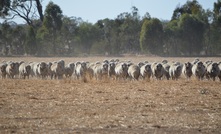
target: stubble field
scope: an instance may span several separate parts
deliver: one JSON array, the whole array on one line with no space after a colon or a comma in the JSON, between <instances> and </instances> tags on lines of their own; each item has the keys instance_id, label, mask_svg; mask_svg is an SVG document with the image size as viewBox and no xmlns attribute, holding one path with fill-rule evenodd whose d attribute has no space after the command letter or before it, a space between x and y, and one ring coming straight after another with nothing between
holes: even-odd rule
<instances>
[{"instance_id":1,"label":"stubble field","mask_svg":"<svg viewBox=\"0 0 221 134\"><path fill-rule=\"evenodd\" d=\"M210 81L206 80L202 81L195 80L194 78L188 81L182 78L177 81L169 80L163 80L159 81L155 80L145 81L141 80L137 81L91 80L84 81L71 79L55 80L50 80L30 79L26 80L20 79L8 79L0 80L0 133L91 133L195 133L221 133L221 81ZM75 61L90 61L88 62L101 61L104 59L111 59L110 57L72 58L37 58L25 57L11 58L0 58L0 61L6 61L10 60L15 61L54 61L62 59L66 62ZM182 62L191 61L195 58L172 58L150 57L121 57L120 60L130 60L136 63L139 61L161 61L166 58L169 61L178 61ZM221 58L200 58L202 61L209 60L219 61Z\"/></svg>"}]
</instances>

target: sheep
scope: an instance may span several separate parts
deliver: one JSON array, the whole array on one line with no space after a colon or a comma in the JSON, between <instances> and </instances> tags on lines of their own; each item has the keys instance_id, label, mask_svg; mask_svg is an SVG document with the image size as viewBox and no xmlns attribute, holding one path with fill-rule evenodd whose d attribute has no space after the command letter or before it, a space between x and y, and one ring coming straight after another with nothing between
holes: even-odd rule
<instances>
[{"instance_id":1,"label":"sheep","mask_svg":"<svg viewBox=\"0 0 221 134\"><path fill-rule=\"evenodd\" d=\"M151 65L152 64L148 63L144 65L140 68L140 74L143 79L147 79L146 78L149 80L152 75L152 72Z\"/></svg>"},{"instance_id":2,"label":"sheep","mask_svg":"<svg viewBox=\"0 0 221 134\"><path fill-rule=\"evenodd\" d=\"M206 69L202 62L200 61L199 61L193 65L192 70L193 75L195 75L195 77L199 80L203 80L206 70Z\"/></svg>"},{"instance_id":3,"label":"sheep","mask_svg":"<svg viewBox=\"0 0 221 134\"><path fill-rule=\"evenodd\" d=\"M9 62L7 65L6 69L6 73L8 78L12 78L13 79L16 73L16 64L13 62Z\"/></svg>"},{"instance_id":4,"label":"sheep","mask_svg":"<svg viewBox=\"0 0 221 134\"><path fill-rule=\"evenodd\" d=\"M169 69L169 73L171 78L173 79L171 80L178 80L178 79L180 76L182 72L182 66L179 64L172 64Z\"/></svg>"},{"instance_id":5,"label":"sheep","mask_svg":"<svg viewBox=\"0 0 221 134\"><path fill-rule=\"evenodd\" d=\"M183 66L182 73L187 79L190 79L193 73L192 72L192 64L189 62L185 62Z\"/></svg>"},{"instance_id":6,"label":"sheep","mask_svg":"<svg viewBox=\"0 0 221 134\"><path fill-rule=\"evenodd\" d=\"M215 80L215 79L219 74L220 73L219 64L215 62L214 62L210 64L209 64L206 69L206 74L205 74L208 79L210 79L211 78L214 82Z\"/></svg>"},{"instance_id":7,"label":"sheep","mask_svg":"<svg viewBox=\"0 0 221 134\"><path fill-rule=\"evenodd\" d=\"M116 65L114 62L109 62L108 69L108 77L111 78L116 75L115 69Z\"/></svg>"},{"instance_id":8,"label":"sheep","mask_svg":"<svg viewBox=\"0 0 221 134\"><path fill-rule=\"evenodd\" d=\"M0 74L2 78L2 79L6 78L6 70L7 64L5 63L0 63Z\"/></svg>"},{"instance_id":9,"label":"sheep","mask_svg":"<svg viewBox=\"0 0 221 134\"><path fill-rule=\"evenodd\" d=\"M97 80L100 79L101 79L105 76L108 76L108 63L106 62L107 63L103 62L105 63L97 64L94 66L94 75Z\"/></svg>"},{"instance_id":10,"label":"sheep","mask_svg":"<svg viewBox=\"0 0 221 134\"><path fill-rule=\"evenodd\" d=\"M170 79L169 68L170 70L170 65L166 62L165 61L163 65L162 65L164 69L164 75L168 81Z\"/></svg>"},{"instance_id":11,"label":"sheep","mask_svg":"<svg viewBox=\"0 0 221 134\"><path fill-rule=\"evenodd\" d=\"M75 63L71 62L72 63L67 64L64 69L65 71L65 76L67 77L71 77L74 72L75 67Z\"/></svg>"},{"instance_id":12,"label":"sheep","mask_svg":"<svg viewBox=\"0 0 221 134\"><path fill-rule=\"evenodd\" d=\"M63 63L61 62L54 62L53 64L52 62L51 69L51 79L54 79L52 78L57 79L62 79L63 78L64 70Z\"/></svg>"},{"instance_id":13,"label":"sheep","mask_svg":"<svg viewBox=\"0 0 221 134\"><path fill-rule=\"evenodd\" d=\"M218 66L220 71L218 75L219 80L221 81L221 62L219 62Z\"/></svg>"},{"instance_id":14,"label":"sheep","mask_svg":"<svg viewBox=\"0 0 221 134\"><path fill-rule=\"evenodd\" d=\"M138 79L140 75L140 67L137 65L131 64L133 65L129 65L128 70L128 76L134 80L138 80Z\"/></svg>"},{"instance_id":15,"label":"sheep","mask_svg":"<svg viewBox=\"0 0 221 134\"><path fill-rule=\"evenodd\" d=\"M45 79L48 74L48 70L47 65L45 62L39 62L41 63L37 64L37 72L38 76L42 78L43 79Z\"/></svg>"},{"instance_id":16,"label":"sheep","mask_svg":"<svg viewBox=\"0 0 221 134\"><path fill-rule=\"evenodd\" d=\"M164 74L164 70L165 71L161 63L158 63L154 62L155 63L152 63L151 67L153 74L153 78L154 76L157 80L161 80Z\"/></svg>"},{"instance_id":17,"label":"sheep","mask_svg":"<svg viewBox=\"0 0 221 134\"><path fill-rule=\"evenodd\" d=\"M29 64L25 63L21 63L21 65L19 67L19 74L20 78L26 79L25 78L27 77L29 80L29 76L31 72L31 66Z\"/></svg>"},{"instance_id":18,"label":"sheep","mask_svg":"<svg viewBox=\"0 0 221 134\"><path fill-rule=\"evenodd\" d=\"M146 64L143 62L140 62L137 64L140 68L144 65Z\"/></svg>"},{"instance_id":19,"label":"sheep","mask_svg":"<svg viewBox=\"0 0 221 134\"><path fill-rule=\"evenodd\" d=\"M75 74L77 78L77 79L84 78L85 78L87 69L87 63L85 62L76 62L75 67L76 67L74 73L75 71Z\"/></svg>"},{"instance_id":20,"label":"sheep","mask_svg":"<svg viewBox=\"0 0 221 134\"><path fill-rule=\"evenodd\" d=\"M34 77L32 76L39 77L38 69L39 63L40 62L33 62L29 64L31 67L31 76Z\"/></svg>"},{"instance_id":21,"label":"sheep","mask_svg":"<svg viewBox=\"0 0 221 134\"><path fill-rule=\"evenodd\" d=\"M122 79L126 79L128 76L128 71L127 73L128 69L128 65L126 63L122 62L123 63L118 63L115 68L116 78L116 80L122 78Z\"/></svg>"},{"instance_id":22,"label":"sheep","mask_svg":"<svg viewBox=\"0 0 221 134\"><path fill-rule=\"evenodd\" d=\"M87 64L87 65L86 69L87 67L86 73L91 80L94 76L94 69L97 63L98 62L94 63ZM100 63L99 62L99 64L100 64Z\"/></svg>"}]
</instances>

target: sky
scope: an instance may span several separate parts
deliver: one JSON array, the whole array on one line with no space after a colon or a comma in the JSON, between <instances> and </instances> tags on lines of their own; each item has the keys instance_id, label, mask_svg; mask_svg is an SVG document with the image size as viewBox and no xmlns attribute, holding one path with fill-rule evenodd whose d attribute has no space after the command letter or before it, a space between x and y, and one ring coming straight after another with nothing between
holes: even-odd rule
<instances>
[{"instance_id":1,"label":"sky","mask_svg":"<svg viewBox=\"0 0 221 134\"><path fill-rule=\"evenodd\" d=\"M59 5L63 12L63 15L65 15L69 17L73 16L76 17L80 17L84 20L82 21L87 21L92 23L96 23L97 21L98 20L107 18L111 19L115 19L120 14L124 12L131 12L131 7L134 6L138 8L139 14L142 17L147 12L153 17L157 18L161 20L170 20L172 16L174 10L178 5L182 5L186 3L186 0L51 0L55 4ZM203 9L213 9L213 3L218 1L216 0L196 0L198 1L200 5L202 5ZM45 10L46 6L49 2L50 0L43 0L43 11ZM20 19L13 20L17 23L24 23L24 21ZM4 21L0 18L0 22Z\"/></svg>"}]
</instances>

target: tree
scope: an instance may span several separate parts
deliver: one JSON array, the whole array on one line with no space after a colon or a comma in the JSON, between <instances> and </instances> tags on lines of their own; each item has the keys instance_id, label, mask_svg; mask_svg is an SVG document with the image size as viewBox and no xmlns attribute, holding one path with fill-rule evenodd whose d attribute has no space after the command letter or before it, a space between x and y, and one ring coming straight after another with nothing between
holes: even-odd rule
<instances>
[{"instance_id":1,"label":"tree","mask_svg":"<svg viewBox=\"0 0 221 134\"><path fill-rule=\"evenodd\" d=\"M140 46L142 51L145 52L149 53L154 54L162 55L163 51L163 28L162 24L159 19L154 18L150 20L145 20L142 26L140 37Z\"/></svg>"},{"instance_id":2,"label":"tree","mask_svg":"<svg viewBox=\"0 0 221 134\"><path fill-rule=\"evenodd\" d=\"M210 55L211 53L211 48L212 50L211 46L212 48L211 41L211 24L213 19L213 15L212 10L211 12L208 8L207 10L205 10L200 18L202 21L203 21L205 30L204 35L204 50L206 55Z\"/></svg>"},{"instance_id":3,"label":"tree","mask_svg":"<svg viewBox=\"0 0 221 134\"><path fill-rule=\"evenodd\" d=\"M2 17L4 17L10 14L7 12L9 12L9 8L7 7L10 7L11 3L11 1L9 0L1 0L0 3L0 16Z\"/></svg>"},{"instance_id":4,"label":"tree","mask_svg":"<svg viewBox=\"0 0 221 134\"><path fill-rule=\"evenodd\" d=\"M78 48L79 48L81 52L89 54L92 46L93 45L95 41L99 42L101 38L101 32L98 26L96 25L91 25L93 24L86 22L84 22L79 25L79 26L77 38L78 38L78 44L79 44Z\"/></svg>"},{"instance_id":5,"label":"tree","mask_svg":"<svg viewBox=\"0 0 221 134\"><path fill-rule=\"evenodd\" d=\"M12 39L11 51L14 51L11 53L15 54L20 55L24 54L24 48L26 37L25 39L26 32L26 28L24 26L18 25L14 28L13 29L11 34L12 34L11 38L12 36L11 41Z\"/></svg>"},{"instance_id":6,"label":"tree","mask_svg":"<svg viewBox=\"0 0 221 134\"><path fill-rule=\"evenodd\" d=\"M49 3L46 7L44 17L43 25L39 31L41 34L46 34L41 32L46 32L47 34L47 36L40 36L42 37L48 37L50 38L50 42L48 42L48 45L51 45L54 54L57 54L59 50L59 41L55 41L59 38L57 38L60 33L60 32L62 25L62 20L63 14L62 16L62 11L59 6L53 3L54 2L49 2ZM44 41L45 38L43 38Z\"/></svg>"},{"instance_id":7,"label":"tree","mask_svg":"<svg viewBox=\"0 0 221 134\"><path fill-rule=\"evenodd\" d=\"M202 12L202 10L203 10L201 5L199 4L197 0L188 1L190 0L188 0L185 4L181 6L182 7L177 6L173 13L172 18L172 20L178 19L184 14L191 14L196 15Z\"/></svg>"},{"instance_id":8,"label":"tree","mask_svg":"<svg viewBox=\"0 0 221 134\"><path fill-rule=\"evenodd\" d=\"M13 30L9 24L9 23L4 22L3 24L2 22L1 28L1 32L2 34L1 39L3 46L2 45L3 54L7 56L8 55L10 54L10 50L12 45L12 40L13 42L12 37L12 32Z\"/></svg>"},{"instance_id":9,"label":"tree","mask_svg":"<svg viewBox=\"0 0 221 134\"><path fill-rule=\"evenodd\" d=\"M40 20L43 21L44 15L43 17L42 9L41 0L1 0L0 3L0 16L6 20L16 18L14 17L19 17L23 19L27 22L28 25L33 26L33 21L34 19L38 19L38 16L40 16ZM36 13L37 12L39 13Z\"/></svg>"},{"instance_id":10,"label":"tree","mask_svg":"<svg viewBox=\"0 0 221 134\"><path fill-rule=\"evenodd\" d=\"M213 13L214 20L214 23L219 26L221 27L221 1L220 0L216 0L218 1L214 3L214 7L213 11L214 15Z\"/></svg>"},{"instance_id":11,"label":"tree","mask_svg":"<svg viewBox=\"0 0 221 134\"><path fill-rule=\"evenodd\" d=\"M140 32L141 28L140 15L139 17L138 9L136 7L132 7L132 12L125 18L124 22L121 27L121 32L124 36L122 44L124 50L128 53L140 52L139 39Z\"/></svg>"},{"instance_id":12,"label":"tree","mask_svg":"<svg viewBox=\"0 0 221 134\"><path fill-rule=\"evenodd\" d=\"M169 55L170 56L176 56L180 55L182 42L181 39L181 32L180 28L178 24L179 21L177 20L171 20L171 21L167 23L164 29L165 33L164 31L164 50L165 54Z\"/></svg>"},{"instance_id":13,"label":"tree","mask_svg":"<svg viewBox=\"0 0 221 134\"><path fill-rule=\"evenodd\" d=\"M37 55L43 55L45 56L53 53L52 46L52 39L51 35L48 30L45 26L40 27L37 31L36 37L36 41L38 45L37 50Z\"/></svg>"},{"instance_id":14,"label":"tree","mask_svg":"<svg viewBox=\"0 0 221 134\"><path fill-rule=\"evenodd\" d=\"M37 52L36 39L34 29L33 27L29 26L28 29L28 31L26 35L25 50L26 54L35 55Z\"/></svg>"},{"instance_id":15,"label":"tree","mask_svg":"<svg viewBox=\"0 0 221 134\"><path fill-rule=\"evenodd\" d=\"M181 46L180 49L183 54L191 55L193 54L197 55L201 53L199 52L203 52L207 55L210 50L211 46L211 29L210 24L212 21L212 14L210 10L204 10L201 5L196 1L198 0L195 0L191 1L187 1L184 5L176 7L176 8L173 13L172 20L172 21L176 20L179 24L178 26L178 30L180 31L181 36L179 37L180 41L178 46Z\"/></svg>"},{"instance_id":16,"label":"tree","mask_svg":"<svg viewBox=\"0 0 221 134\"><path fill-rule=\"evenodd\" d=\"M212 55L219 54L221 53L221 44L220 46L221 42L221 2L220 0L216 0L218 1L214 3L213 14L213 20L211 25L210 34L210 47L209 49Z\"/></svg>"},{"instance_id":17,"label":"tree","mask_svg":"<svg viewBox=\"0 0 221 134\"><path fill-rule=\"evenodd\" d=\"M37 21L40 20L42 24L44 18L42 10L42 6L41 4L43 0L1 0L0 3L0 17L6 20L4 21L6 22L15 18L16 17L22 18L28 25L34 28L34 26L37 30L38 26L35 24L38 24ZM32 38L35 38L35 32L36 30L31 31L32 35L28 35L27 37L28 41L26 41L25 40L25 33L22 34L23 37L22 38L17 40L17 43L15 43L17 47L15 47L16 49L16 53L19 54L23 54L24 50L27 50L27 43L31 41L29 40L37 40ZM26 42L26 46L24 46L25 42ZM16 37L20 37L20 36L13 36ZM18 32L17 32L17 35L20 33ZM33 46L35 44L34 42ZM30 36L31 38L28 37ZM19 30L18 28L17 30ZM21 30L21 27L20 28Z\"/></svg>"},{"instance_id":18,"label":"tree","mask_svg":"<svg viewBox=\"0 0 221 134\"><path fill-rule=\"evenodd\" d=\"M144 22L144 20L150 20L151 18L150 14L147 12L146 12L142 18L142 22Z\"/></svg>"},{"instance_id":19,"label":"tree","mask_svg":"<svg viewBox=\"0 0 221 134\"><path fill-rule=\"evenodd\" d=\"M74 52L76 46L77 40L76 42L76 37L78 33L79 29L79 27L78 27L82 20L81 19L81 18L74 17L70 17L64 16L66 17L63 17L62 21L62 25L60 37L62 41L61 43L64 44L61 46L65 46L65 54L69 55L72 54L73 56Z\"/></svg>"},{"instance_id":20,"label":"tree","mask_svg":"<svg viewBox=\"0 0 221 134\"><path fill-rule=\"evenodd\" d=\"M109 31L112 31L111 36L115 38L115 45L118 50L117 51L121 53L135 53L140 52L139 41L139 35L141 27L141 23L139 13L137 8L133 6L131 9L132 10L131 13L126 12L122 13L119 15L117 17L114 21L112 25L112 30Z\"/></svg>"},{"instance_id":21,"label":"tree","mask_svg":"<svg viewBox=\"0 0 221 134\"><path fill-rule=\"evenodd\" d=\"M120 52L120 44L121 44L119 35L120 33L120 31L119 26L121 25L120 20L116 19L114 20L106 18L107 19L99 20L98 20L96 24L100 30L101 34L101 35L100 39L103 41L100 41L96 47L99 47L103 42L103 46L102 49L109 54L119 54Z\"/></svg>"},{"instance_id":22,"label":"tree","mask_svg":"<svg viewBox=\"0 0 221 134\"><path fill-rule=\"evenodd\" d=\"M205 30L204 27L204 23L195 16L194 16L187 14L183 14L181 18L179 24L180 27L182 31L182 40L184 44L182 46L183 49L186 54L190 55L195 54L199 54L203 49L203 39Z\"/></svg>"}]
</instances>

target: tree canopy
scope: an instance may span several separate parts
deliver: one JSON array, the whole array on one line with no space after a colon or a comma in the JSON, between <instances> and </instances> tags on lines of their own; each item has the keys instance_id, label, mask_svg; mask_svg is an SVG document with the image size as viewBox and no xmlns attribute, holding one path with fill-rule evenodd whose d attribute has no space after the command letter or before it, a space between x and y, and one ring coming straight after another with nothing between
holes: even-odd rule
<instances>
[{"instance_id":1,"label":"tree canopy","mask_svg":"<svg viewBox=\"0 0 221 134\"><path fill-rule=\"evenodd\" d=\"M5 20L0 26L0 55L22 55L45 56L58 56L56 55L69 56L102 55L141 54L150 54L164 56L196 56L203 55L208 56L221 54L221 1L219 0L215 2L212 10L204 9L197 0L189 0L182 5L175 7L170 20L161 20L157 18L152 18L148 11L144 16L140 16L138 7L132 6L130 12L124 12L117 15L115 19L106 18L98 20L94 24L83 20L79 17L72 17L63 15L62 9L57 4L50 1L43 12L42 4L43 0L0 0L0 17ZM14 20L17 17L22 18L27 24L17 24L8 20Z\"/></svg>"},{"instance_id":2,"label":"tree canopy","mask_svg":"<svg viewBox=\"0 0 221 134\"><path fill-rule=\"evenodd\" d=\"M39 0L1 0L0 3L0 15L1 17L6 19L6 20L10 19L14 19L15 17L19 17L26 21L28 25L34 26L33 25L33 20L40 19L42 22L44 17L44 15L43 14L41 1Z\"/></svg>"}]
</instances>

